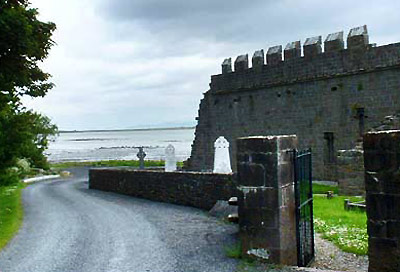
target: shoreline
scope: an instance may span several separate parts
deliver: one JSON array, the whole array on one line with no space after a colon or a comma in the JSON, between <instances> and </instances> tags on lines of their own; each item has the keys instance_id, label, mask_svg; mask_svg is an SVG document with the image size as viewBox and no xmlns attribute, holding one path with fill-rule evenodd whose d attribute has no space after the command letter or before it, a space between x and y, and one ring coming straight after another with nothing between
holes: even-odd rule
<instances>
[{"instance_id":1,"label":"shoreline","mask_svg":"<svg viewBox=\"0 0 400 272\"><path fill-rule=\"evenodd\" d=\"M186 130L195 129L195 126L191 126L193 127L173 127L167 128L169 127L163 128L146 128L126 129L116 129L92 130L60 130L59 133L77 133L96 132L115 132L134 131L152 131L171 130Z\"/></svg>"}]
</instances>

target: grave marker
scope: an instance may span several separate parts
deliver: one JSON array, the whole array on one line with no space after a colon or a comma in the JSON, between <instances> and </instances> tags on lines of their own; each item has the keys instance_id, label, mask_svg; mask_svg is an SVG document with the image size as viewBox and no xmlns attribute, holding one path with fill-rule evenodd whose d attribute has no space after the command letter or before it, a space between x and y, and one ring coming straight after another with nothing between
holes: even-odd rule
<instances>
[{"instance_id":1,"label":"grave marker","mask_svg":"<svg viewBox=\"0 0 400 272\"><path fill-rule=\"evenodd\" d=\"M220 136L215 142L214 147L215 147L214 168L213 172L216 173L220 173L225 174L232 173L229 151L229 142L222 136Z\"/></svg>"},{"instance_id":2,"label":"grave marker","mask_svg":"<svg viewBox=\"0 0 400 272\"><path fill-rule=\"evenodd\" d=\"M175 149L173 145L169 144L165 150L166 157L165 162L165 172L173 172L177 170L175 153Z\"/></svg>"},{"instance_id":3,"label":"grave marker","mask_svg":"<svg viewBox=\"0 0 400 272\"><path fill-rule=\"evenodd\" d=\"M146 157L146 153L144 152L143 147L139 147L139 153L138 151L137 156L139 159L139 169L143 170L145 168L144 163L144 158Z\"/></svg>"}]
</instances>

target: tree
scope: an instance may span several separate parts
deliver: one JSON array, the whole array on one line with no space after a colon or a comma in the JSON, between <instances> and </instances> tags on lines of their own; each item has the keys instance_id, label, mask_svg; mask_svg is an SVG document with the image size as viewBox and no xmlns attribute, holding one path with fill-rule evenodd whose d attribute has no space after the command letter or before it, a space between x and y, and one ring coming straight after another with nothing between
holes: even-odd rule
<instances>
[{"instance_id":1,"label":"tree","mask_svg":"<svg viewBox=\"0 0 400 272\"><path fill-rule=\"evenodd\" d=\"M33 166L46 168L47 162L43 152L48 146L48 137L55 134L57 130L56 126L52 124L48 118L25 108L21 102L22 96L43 97L54 85L48 81L50 74L43 72L37 64L47 58L50 48L55 44L51 37L56 28L55 24L42 22L37 19L38 10L30 7L29 0L0 0L0 185L6 183L5 177L9 177L10 169L15 165L18 158L27 158Z\"/></svg>"}]
</instances>

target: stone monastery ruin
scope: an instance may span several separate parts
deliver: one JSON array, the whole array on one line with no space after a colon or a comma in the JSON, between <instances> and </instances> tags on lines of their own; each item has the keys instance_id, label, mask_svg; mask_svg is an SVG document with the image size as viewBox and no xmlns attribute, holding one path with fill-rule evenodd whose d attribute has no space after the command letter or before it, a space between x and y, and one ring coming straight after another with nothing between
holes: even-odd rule
<instances>
[{"instance_id":1,"label":"stone monastery ruin","mask_svg":"<svg viewBox=\"0 0 400 272\"><path fill-rule=\"evenodd\" d=\"M200 105L196 134L189 163L189 169L200 171L213 169L214 143L219 136L223 136L231 143L230 150L233 171L236 171L236 138L254 135L297 135L299 140L299 148L313 148L313 175L315 179L338 181L337 155L339 150L353 149L361 139L362 135L373 127L377 127L390 115L396 114L400 108L400 43L381 46L370 44L366 25L351 29L347 37L347 49L344 42L343 32L334 33L327 36L322 51L322 36L307 38L302 48L299 41L288 43L282 53L282 46L275 46L268 49L265 60L264 50L256 51L252 58L252 68L249 67L248 55L242 55L236 58L233 71L230 57L222 63L222 74L212 76L209 90L205 93Z\"/></svg>"}]
</instances>

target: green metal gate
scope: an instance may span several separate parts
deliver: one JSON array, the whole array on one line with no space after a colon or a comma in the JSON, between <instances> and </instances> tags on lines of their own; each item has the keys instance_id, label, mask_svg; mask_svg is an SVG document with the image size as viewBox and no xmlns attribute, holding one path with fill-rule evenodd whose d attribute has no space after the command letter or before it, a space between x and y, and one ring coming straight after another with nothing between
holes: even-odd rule
<instances>
[{"instance_id":1,"label":"green metal gate","mask_svg":"<svg viewBox=\"0 0 400 272\"><path fill-rule=\"evenodd\" d=\"M295 190L296 212L296 224L297 244L298 266L304 267L310 264L314 259L315 254L314 243L313 205L312 184L312 158L311 149L300 151L294 150L294 162Z\"/></svg>"}]
</instances>

